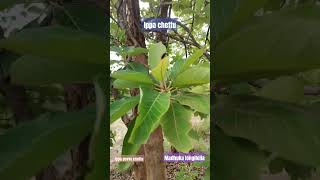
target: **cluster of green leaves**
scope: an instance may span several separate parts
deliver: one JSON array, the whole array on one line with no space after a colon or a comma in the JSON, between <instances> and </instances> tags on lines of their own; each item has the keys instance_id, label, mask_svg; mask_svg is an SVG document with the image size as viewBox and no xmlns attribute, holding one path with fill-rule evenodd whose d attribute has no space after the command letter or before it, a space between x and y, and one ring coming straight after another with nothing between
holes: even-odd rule
<instances>
[{"instance_id":1,"label":"cluster of green leaves","mask_svg":"<svg viewBox=\"0 0 320 180\"><path fill-rule=\"evenodd\" d=\"M0 48L18 55L8 66L8 70L12 83L23 86L32 91L36 90L41 93L44 89L53 85L58 86L77 83L94 85L96 105L92 104L76 112L64 112L60 110L54 113L40 114L38 118L19 125L6 131L6 133L0 136L0 179L7 179L24 180L33 176L52 162L59 156L75 145L79 144L85 137L91 134L90 157L89 165L91 169L86 178L87 180L96 179L104 179L106 175L105 143L106 131L107 126L105 122L107 118L106 113L106 87L107 83L105 53L105 40L102 32L105 27L105 22L103 9L85 4L67 4L63 6L53 3L48 4L51 10L46 18L53 18L58 25L50 26L37 26L25 29L12 35L8 38L0 40ZM14 3L23 1L0 1L0 8L3 9Z\"/></svg>"},{"instance_id":2,"label":"cluster of green leaves","mask_svg":"<svg viewBox=\"0 0 320 180\"><path fill-rule=\"evenodd\" d=\"M244 0L235 0L227 1L219 0L214 3L213 26L215 34L214 78L213 82L216 87L223 87L215 95L213 112L215 121L214 126L213 160L215 165L213 173L214 179L225 180L235 179L244 180L258 180L263 168L268 167L272 173L277 173L285 169L293 179L306 178L310 176L312 170L320 164L318 152L320 147L319 142L320 137L318 112L319 104L304 95L305 85L311 82L317 82L317 72L320 67L318 49L320 45L318 40L320 24L319 22L320 8L313 3L302 3L282 6L283 1L263 0L256 1ZM256 14L259 9L266 12L272 10L272 13ZM281 159L282 164L277 163L276 159ZM309 70L314 70L307 73L303 73Z\"/></svg>"},{"instance_id":3,"label":"cluster of green leaves","mask_svg":"<svg viewBox=\"0 0 320 180\"><path fill-rule=\"evenodd\" d=\"M133 108L138 105L138 115L135 120L130 123L123 142L122 155L132 155L136 154L142 144L146 143L150 135L157 127L161 126L165 137L178 151L187 152L192 149L192 145L191 138L189 134L192 128L190 121L193 113L197 112L205 114L209 114L210 108L209 94L197 94L190 91L192 87L210 83L210 70L209 63L198 63L198 59L203 55L205 49L199 49L191 56L185 60L175 61L171 68L168 56L162 57L166 51L166 47L161 43L157 43L151 45L148 51L148 68L141 64L131 63L131 67L135 67L114 72L111 76L116 79L113 83L114 87L121 89L139 88L140 92L140 96L129 97L115 101L110 106L110 123L112 123ZM124 163L120 163L120 169L124 170L128 168L130 164Z\"/></svg>"}]
</instances>

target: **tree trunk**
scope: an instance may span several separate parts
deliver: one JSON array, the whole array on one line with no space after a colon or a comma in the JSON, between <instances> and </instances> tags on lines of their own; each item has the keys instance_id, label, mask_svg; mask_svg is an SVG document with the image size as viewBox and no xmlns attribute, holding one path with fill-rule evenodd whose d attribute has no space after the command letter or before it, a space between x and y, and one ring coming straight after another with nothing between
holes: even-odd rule
<instances>
[{"instance_id":1,"label":"tree trunk","mask_svg":"<svg viewBox=\"0 0 320 180\"><path fill-rule=\"evenodd\" d=\"M163 155L164 151L163 146L163 138L162 131L159 126L150 136L146 144L142 146L138 152L138 155L144 155L144 163L134 163L133 173L136 180L165 180L166 178L165 164L163 160ZM119 0L118 3L118 13L117 11L118 22L122 28L126 30L126 44L129 46L141 47L145 48L145 38L140 28L140 14L139 1L131 1ZM147 67L147 59L145 55L140 55L132 58L133 61L143 64ZM131 95L138 95L138 90L136 89L131 90ZM137 115L137 109L134 110L135 116Z\"/></svg>"},{"instance_id":2,"label":"tree trunk","mask_svg":"<svg viewBox=\"0 0 320 180\"><path fill-rule=\"evenodd\" d=\"M82 142L78 145L72 148L59 158L66 164L62 173L57 170L60 169L55 163L50 164L49 166L45 168L36 176L36 180L84 180L85 177L88 171L87 163L89 156L89 147L90 135L89 137L84 138ZM65 102L67 107L67 111L76 111L80 110L85 107L90 103L94 102L94 98L93 94L94 92L92 84L75 84L71 85L64 85L65 98Z\"/></svg>"}]
</instances>

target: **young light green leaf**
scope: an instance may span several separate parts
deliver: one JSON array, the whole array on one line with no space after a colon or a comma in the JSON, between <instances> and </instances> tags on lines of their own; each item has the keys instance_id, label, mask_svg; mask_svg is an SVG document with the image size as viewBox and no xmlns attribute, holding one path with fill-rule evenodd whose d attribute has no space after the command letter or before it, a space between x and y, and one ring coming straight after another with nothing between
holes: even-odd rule
<instances>
[{"instance_id":1,"label":"young light green leaf","mask_svg":"<svg viewBox=\"0 0 320 180\"><path fill-rule=\"evenodd\" d=\"M139 102L139 96L132 96L134 97L124 98L123 98L114 102L111 104L110 105L110 124L117 120L118 119L130 110L134 108Z\"/></svg>"},{"instance_id":2,"label":"young light green leaf","mask_svg":"<svg viewBox=\"0 0 320 180\"><path fill-rule=\"evenodd\" d=\"M204 67L198 65L196 66L191 67L178 75L175 80L174 80L172 85L175 87L181 87L194 86L204 84L206 84L210 82L210 68Z\"/></svg>"},{"instance_id":3,"label":"young light green leaf","mask_svg":"<svg viewBox=\"0 0 320 180\"><path fill-rule=\"evenodd\" d=\"M177 59L174 64L170 71L170 77L171 79L175 79L177 76L178 75L190 67L191 65L196 63L203 54L205 51L204 47L203 49L199 49L194 52L196 53L194 53L186 59Z\"/></svg>"},{"instance_id":4,"label":"young light green leaf","mask_svg":"<svg viewBox=\"0 0 320 180\"><path fill-rule=\"evenodd\" d=\"M71 29L65 27L53 26L49 26L49 27L31 28L26 29L6 39L0 40L0 47L20 54L25 54L47 58L54 59L57 61L84 62L88 63L104 65L106 64L105 55L105 40L99 36L82 31Z\"/></svg>"},{"instance_id":5,"label":"young light green leaf","mask_svg":"<svg viewBox=\"0 0 320 180\"><path fill-rule=\"evenodd\" d=\"M96 115L94 107L91 106L79 112L59 113L43 115L35 120L18 126L7 131L6 134L0 136L0 144L1 148L0 155L0 179L7 180L24 180L33 176L46 166L56 159L60 155L70 148L80 143L92 131L94 119ZM30 164L32 161L32 167Z\"/></svg>"},{"instance_id":6,"label":"young light green leaf","mask_svg":"<svg viewBox=\"0 0 320 180\"><path fill-rule=\"evenodd\" d=\"M119 70L121 71L117 71L112 74L111 73L111 77L122 80L130 81L140 83L148 84L152 85L153 83L153 82L150 76L147 74L143 72L134 71L130 70Z\"/></svg>"},{"instance_id":7,"label":"young light green leaf","mask_svg":"<svg viewBox=\"0 0 320 180\"><path fill-rule=\"evenodd\" d=\"M148 139L148 138L152 132L159 124L161 117L168 111L170 102L170 93L160 92L155 91L151 89L145 88L140 88L140 93L141 99L138 108L138 115L131 135L129 139L129 142L135 144L145 144Z\"/></svg>"},{"instance_id":8,"label":"young light green leaf","mask_svg":"<svg viewBox=\"0 0 320 180\"><path fill-rule=\"evenodd\" d=\"M150 45L149 52L148 60L148 64L150 68L151 69L155 68L160 62L162 56L166 51L166 47L160 42L155 44Z\"/></svg>"},{"instance_id":9,"label":"young light green leaf","mask_svg":"<svg viewBox=\"0 0 320 180\"><path fill-rule=\"evenodd\" d=\"M93 82L93 77L105 71L105 67L100 65L84 63L79 62L75 63L67 62L56 61L52 59L47 59L39 57L31 56L23 56L12 64L10 71L11 78L14 83L22 85L43 85L57 83L65 84L68 83L88 83Z\"/></svg>"},{"instance_id":10,"label":"young light green leaf","mask_svg":"<svg viewBox=\"0 0 320 180\"><path fill-rule=\"evenodd\" d=\"M169 65L169 60L167 56L163 58L155 68L153 68L151 72L154 77L159 81L161 81L161 82L166 80L167 72Z\"/></svg>"},{"instance_id":11,"label":"young light green leaf","mask_svg":"<svg viewBox=\"0 0 320 180\"><path fill-rule=\"evenodd\" d=\"M161 124L164 134L164 135L171 144L172 145L179 151L183 152L187 152L193 148L190 137L188 134L191 129L192 129L191 122L192 111L189 110L177 103L171 103L169 110L167 111L161 119Z\"/></svg>"},{"instance_id":12,"label":"young light green leaf","mask_svg":"<svg viewBox=\"0 0 320 180\"><path fill-rule=\"evenodd\" d=\"M243 95L241 96L234 96L217 99L217 104L213 107L216 122L221 129L227 134L234 137L238 137L250 140L265 150L276 153L279 157L308 166L318 166L320 163L320 159L317 155L320 150L320 143L319 145L320 133L318 127L320 126L319 115L319 104L314 104L311 106L301 106L283 102L271 100L254 96Z\"/></svg>"},{"instance_id":13,"label":"young light green leaf","mask_svg":"<svg viewBox=\"0 0 320 180\"><path fill-rule=\"evenodd\" d=\"M142 144L133 144L129 142L129 137L131 136L132 132L135 122L135 120L129 123L131 124L128 125L128 129L123 141L122 151L122 155L135 155L138 151L141 145ZM120 171L124 171L128 169L132 164L133 163L127 162L120 162L118 167Z\"/></svg>"},{"instance_id":14,"label":"young light green leaf","mask_svg":"<svg viewBox=\"0 0 320 180\"><path fill-rule=\"evenodd\" d=\"M188 68L193 64L199 60L199 59L203 54L205 51L205 49L203 48L201 49L196 50L193 54L186 59L184 65L183 63L182 71L186 70Z\"/></svg>"},{"instance_id":15,"label":"young light green leaf","mask_svg":"<svg viewBox=\"0 0 320 180\"><path fill-rule=\"evenodd\" d=\"M318 49L320 42L316 40L320 35L320 18L319 14L320 10L319 6L307 6L285 10L258 18L255 22L240 32L235 34L231 37L219 45L216 50L214 65L214 79L218 82L229 82L244 81L265 78L272 78L281 75L288 75L312 69L320 68L320 63L318 59L320 52Z\"/></svg>"},{"instance_id":16,"label":"young light green leaf","mask_svg":"<svg viewBox=\"0 0 320 180\"><path fill-rule=\"evenodd\" d=\"M186 93L184 94L180 94L174 97L174 99L178 101L180 104L188 106L198 112L200 112L206 114L210 114L210 97L209 95L205 95L190 93Z\"/></svg>"}]
</instances>

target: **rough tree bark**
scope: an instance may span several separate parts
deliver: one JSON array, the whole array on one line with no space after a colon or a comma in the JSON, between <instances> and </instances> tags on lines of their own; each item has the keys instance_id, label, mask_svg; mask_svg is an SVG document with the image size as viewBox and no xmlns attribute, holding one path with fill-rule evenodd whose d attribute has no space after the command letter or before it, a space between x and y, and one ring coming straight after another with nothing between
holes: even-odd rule
<instances>
[{"instance_id":1,"label":"rough tree bark","mask_svg":"<svg viewBox=\"0 0 320 180\"><path fill-rule=\"evenodd\" d=\"M144 155L144 163L134 163L133 173L136 180L166 180L166 171L165 164L163 161L163 155L164 151L163 146L163 137L161 128L159 127L152 133L148 140L146 144L142 146L138 152L139 155ZM126 36L126 45L130 46L141 47L145 48L145 38L140 28L140 14L139 1L129 0L130 1L120 0L118 2L117 16L119 25L125 30ZM132 58L133 61L143 64L147 67L147 57L144 55L140 55ZM131 95L137 95L138 93L137 89L131 90ZM134 115L137 116L137 107L134 111Z\"/></svg>"}]
</instances>

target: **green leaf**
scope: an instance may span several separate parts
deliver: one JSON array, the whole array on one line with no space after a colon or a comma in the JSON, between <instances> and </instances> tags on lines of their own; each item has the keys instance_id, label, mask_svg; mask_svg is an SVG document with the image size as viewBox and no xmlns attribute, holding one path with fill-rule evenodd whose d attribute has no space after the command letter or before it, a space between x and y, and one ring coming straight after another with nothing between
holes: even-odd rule
<instances>
[{"instance_id":1,"label":"green leaf","mask_svg":"<svg viewBox=\"0 0 320 180\"><path fill-rule=\"evenodd\" d=\"M55 19L59 24L64 26L71 27L75 29L79 28L80 29L87 32L94 33L100 36L104 37L105 35L106 28L107 24L105 18L105 13L104 9L99 7L94 4L88 3L83 4L85 3L78 2L80 3L64 3L63 8L55 8L55 14L54 12Z\"/></svg>"},{"instance_id":2,"label":"green leaf","mask_svg":"<svg viewBox=\"0 0 320 180\"><path fill-rule=\"evenodd\" d=\"M197 0L195 4L195 10L197 13L201 12L201 10L205 5L204 1L205 3L205 0Z\"/></svg>"},{"instance_id":3,"label":"green leaf","mask_svg":"<svg viewBox=\"0 0 320 180\"><path fill-rule=\"evenodd\" d=\"M8 130L5 134L0 136L0 144L1 148L0 155L0 179L5 179L24 180L30 178L37 173L44 167L48 165L68 149L78 144L91 132L95 116L95 109L91 107L77 112L63 113L49 114L40 116L38 119L19 125L16 127ZM32 161L32 167L30 164Z\"/></svg>"},{"instance_id":4,"label":"green leaf","mask_svg":"<svg viewBox=\"0 0 320 180\"><path fill-rule=\"evenodd\" d=\"M151 70L152 75L157 79L157 80L162 82L166 80L167 72L169 65L169 60L167 56L163 58L156 67Z\"/></svg>"},{"instance_id":5,"label":"green leaf","mask_svg":"<svg viewBox=\"0 0 320 180\"><path fill-rule=\"evenodd\" d=\"M315 104L312 106L300 106L253 96L231 96L218 99L214 109L215 118L218 125L227 134L231 136L245 138L259 145L263 149L276 154L281 158L306 165L317 166L320 164L320 159L317 155L320 150L320 143L318 143L320 136L319 128L320 122L318 119L319 105Z\"/></svg>"},{"instance_id":6,"label":"green leaf","mask_svg":"<svg viewBox=\"0 0 320 180\"><path fill-rule=\"evenodd\" d=\"M39 57L31 56L23 56L12 64L10 71L11 77L13 82L17 84L24 85L41 85L57 83L65 84L68 83L86 83L93 82L93 77L105 71L105 67L100 65L84 63L79 62L75 63L67 62L56 61L53 59L47 59Z\"/></svg>"},{"instance_id":7,"label":"green leaf","mask_svg":"<svg viewBox=\"0 0 320 180\"><path fill-rule=\"evenodd\" d=\"M134 108L139 102L139 96L132 96L134 97L124 98L123 98L114 102L111 104L110 105L110 124L117 120L118 119L130 110Z\"/></svg>"},{"instance_id":8,"label":"green leaf","mask_svg":"<svg viewBox=\"0 0 320 180\"><path fill-rule=\"evenodd\" d=\"M129 89L134 88L139 88L139 86L144 86L140 83L139 83L131 81L116 79L113 83L113 87L117 89L126 89L131 88Z\"/></svg>"},{"instance_id":9,"label":"green leaf","mask_svg":"<svg viewBox=\"0 0 320 180\"><path fill-rule=\"evenodd\" d=\"M216 50L214 66L215 66L214 79L220 82L225 82L251 80L262 78L270 78L282 75L287 75L320 67L320 63L318 59L320 55L318 49L320 46L320 42L316 40L320 35L320 8L316 6L312 6L286 10L275 13L258 18L255 23L241 31L219 45Z\"/></svg>"},{"instance_id":10,"label":"green leaf","mask_svg":"<svg viewBox=\"0 0 320 180\"><path fill-rule=\"evenodd\" d=\"M290 77L286 76L288 77L283 77L277 78L277 79L267 83L261 90L257 92L257 95L263 97L286 102L299 103L303 101L304 97L304 84L299 79L292 77Z\"/></svg>"},{"instance_id":11,"label":"green leaf","mask_svg":"<svg viewBox=\"0 0 320 180\"><path fill-rule=\"evenodd\" d=\"M177 87L195 86L197 85L206 84L210 82L210 68L204 67L198 65L190 68L179 74L173 82L172 86Z\"/></svg>"},{"instance_id":12,"label":"green leaf","mask_svg":"<svg viewBox=\"0 0 320 180\"><path fill-rule=\"evenodd\" d=\"M132 134L129 139L129 142L135 144L145 144L148 139L148 138L155 128L159 125L161 117L168 111L170 103L170 93L160 92L155 91L151 89L145 88L140 88L140 95L141 97L140 102L138 108L138 115L133 129Z\"/></svg>"},{"instance_id":13,"label":"green leaf","mask_svg":"<svg viewBox=\"0 0 320 180\"><path fill-rule=\"evenodd\" d=\"M134 62L129 62L126 67L126 68L130 70L135 71L143 72L148 74L148 69L144 66L145 65L140 63Z\"/></svg>"},{"instance_id":14,"label":"green leaf","mask_svg":"<svg viewBox=\"0 0 320 180\"><path fill-rule=\"evenodd\" d=\"M182 70L183 66L185 62L185 60L183 59L177 59L173 65L173 66L170 70L170 76L169 74L170 79L174 80Z\"/></svg>"},{"instance_id":15,"label":"green leaf","mask_svg":"<svg viewBox=\"0 0 320 180\"><path fill-rule=\"evenodd\" d=\"M0 47L17 53L30 55L53 59L57 61L84 62L88 63L104 65L106 64L105 53L105 42L104 38L83 31L75 30L63 27L55 26L49 26L51 27L29 28L24 30L6 39L0 40Z\"/></svg>"},{"instance_id":16,"label":"green leaf","mask_svg":"<svg viewBox=\"0 0 320 180\"><path fill-rule=\"evenodd\" d=\"M160 42L155 44L150 45L149 52L148 60L148 64L150 68L151 69L155 68L160 62L161 58L164 53L166 53L166 47Z\"/></svg>"},{"instance_id":17,"label":"green leaf","mask_svg":"<svg viewBox=\"0 0 320 180\"><path fill-rule=\"evenodd\" d=\"M171 144L172 145L179 151L184 152L189 152L193 147L190 136L188 134L192 128L191 123L191 121L192 111L189 110L185 108L181 105L176 103L171 103L169 110L167 111L161 119L161 124L164 135Z\"/></svg>"},{"instance_id":18,"label":"green leaf","mask_svg":"<svg viewBox=\"0 0 320 180\"><path fill-rule=\"evenodd\" d=\"M209 114L210 112L210 96L208 95L204 95L191 93L188 93L184 94L180 94L174 97L174 99L178 101L180 104L188 106L198 112L204 113L205 114Z\"/></svg>"},{"instance_id":19,"label":"green leaf","mask_svg":"<svg viewBox=\"0 0 320 180\"><path fill-rule=\"evenodd\" d=\"M185 60L183 59L178 58L175 62L173 66L170 71L170 77L171 79L175 79L178 75L187 69L192 65L196 63L203 54L205 51L204 47L203 49L199 49L194 52L196 53L194 53Z\"/></svg>"},{"instance_id":20,"label":"green leaf","mask_svg":"<svg viewBox=\"0 0 320 180\"><path fill-rule=\"evenodd\" d=\"M135 120L129 123L131 124L128 125L128 129L123 141L122 151L122 155L136 155L141 145L142 144L133 144L129 142L129 137L131 136L132 132L135 122ZM132 164L133 163L127 162L120 162L118 166L118 167L120 171L124 171L128 169Z\"/></svg>"},{"instance_id":21,"label":"green leaf","mask_svg":"<svg viewBox=\"0 0 320 180\"><path fill-rule=\"evenodd\" d=\"M148 53L148 50L144 48L138 47L134 48L129 48L125 49L122 55L135 56Z\"/></svg>"},{"instance_id":22,"label":"green leaf","mask_svg":"<svg viewBox=\"0 0 320 180\"><path fill-rule=\"evenodd\" d=\"M213 132L214 143L213 146L214 150L213 157L214 166L213 167L213 179L222 180L230 180L234 179L241 180L256 180L260 179L260 174L261 174L264 163L266 157L260 152L255 148L244 143L236 142L231 138L227 136L220 130L216 128Z\"/></svg>"},{"instance_id":23,"label":"green leaf","mask_svg":"<svg viewBox=\"0 0 320 180\"><path fill-rule=\"evenodd\" d=\"M117 71L112 74L111 73L111 77L118 79L130 81L135 82L141 83L148 84L152 85L153 83L153 82L151 78L148 74L141 72L129 70L119 70L121 71Z\"/></svg>"},{"instance_id":24,"label":"green leaf","mask_svg":"<svg viewBox=\"0 0 320 180\"><path fill-rule=\"evenodd\" d=\"M196 50L193 54L186 59L184 65L183 63L182 71L186 70L188 68L193 64L199 60L199 59L203 54L205 51L205 49L203 48L201 49Z\"/></svg>"},{"instance_id":25,"label":"green leaf","mask_svg":"<svg viewBox=\"0 0 320 180\"><path fill-rule=\"evenodd\" d=\"M267 1L268 0L227 0L229 1L223 0L216 0L213 4L213 12L212 10L213 16L212 14L213 20L213 29L216 41L221 42L233 33L240 29L243 24L251 17L253 17L254 13L260 8L262 8Z\"/></svg>"},{"instance_id":26,"label":"green leaf","mask_svg":"<svg viewBox=\"0 0 320 180\"><path fill-rule=\"evenodd\" d=\"M107 147L106 141L107 133L106 128L107 130L107 121L106 106L107 102L105 93L107 89L107 79L106 74L102 76L98 76L95 80L94 84L95 88L96 102L96 119L93 132L91 136L90 145L90 157L89 162L92 167L91 172L86 176L86 180L91 180L102 179L106 178L107 174L105 173L105 169L108 168L108 162L105 160L107 159L105 155L106 151L105 147Z\"/></svg>"}]
</instances>

